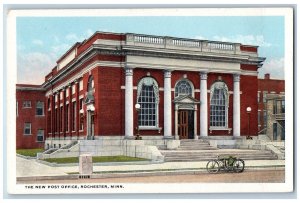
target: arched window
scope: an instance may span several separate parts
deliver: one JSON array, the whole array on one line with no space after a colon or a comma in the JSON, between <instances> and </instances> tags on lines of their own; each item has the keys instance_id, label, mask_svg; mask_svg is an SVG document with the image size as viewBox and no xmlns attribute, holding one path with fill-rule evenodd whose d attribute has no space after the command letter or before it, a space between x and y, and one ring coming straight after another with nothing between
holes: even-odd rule
<instances>
[{"instance_id":1,"label":"arched window","mask_svg":"<svg viewBox=\"0 0 300 203\"><path fill-rule=\"evenodd\" d=\"M193 86L191 82L185 79L178 81L177 84L175 86L175 97L189 95L189 96L193 96Z\"/></svg>"},{"instance_id":2,"label":"arched window","mask_svg":"<svg viewBox=\"0 0 300 203\"><path fill-rule=\"evenodd\" d=\"M93 103L94 101L94 81L93 76L90 76L88 80L87 91L87 95L85 100L85 104Z\"/></svg>"},{"instance_id":3,"label":"arched window","mask_svg":"<svg viewBox=\"0 0 300 203\"><path fill-rule=\"evenodd\" d=\"M228 114L229 94L227 85L223 82L221 81L217 81L211 86L210 95L210 126L212 127L223 128L227 128L228 126Z\"/></svg>"},{"instance_id":4,"label":"arched window","mask_svg":"<svg viewBox=\"0 0 300 203\"><path fill-rule=\"evenodd\" d=\"M88 93L93 94L94 92L94 81L93 76L90 76L88 82Z\"/></svg>"},{"instance_id":5,"label":"arched window","mask_svg":"<svg viewBox=\"0 0 300 203\"><path fill-rule=\"evenodd\" d=\"M137 101L141 106L139 113L138 122L139 120L139 126L144 127L158 127L158 112L159 94L159 90L157 82L152 78L150 77L146 77L142 79L139 81L137 91L138 98L137 96Z\"/></svg>"}]
</instances>

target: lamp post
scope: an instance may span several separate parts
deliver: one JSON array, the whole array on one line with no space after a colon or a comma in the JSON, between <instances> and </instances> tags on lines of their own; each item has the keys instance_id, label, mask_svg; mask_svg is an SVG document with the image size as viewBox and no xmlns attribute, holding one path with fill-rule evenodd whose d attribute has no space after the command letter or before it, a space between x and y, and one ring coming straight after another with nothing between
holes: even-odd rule
<instances>
[{"instance_id":1,"label":"lamp post","mask_svg":"<svg viewBox=\"0 0 300 203\"><path fill-rule=\"evenodd\" d=\"M136 103L138 104L135 104L135 108L137 112L137 133L135 139L137 140L141 140L141 138L139 134L139 112L141 107L140 104Z\"/></svg>"},{"instance_id":2,"label":"lamp post","mask_svg":"<svg viewBox=\"0 0 300 203\"><path fill-rule=\"evenodd\" d=\"M248 118L248 134L246 138L247 139L252 139L250 136L250 114L252 109L250 108L252 107L247 107L246 112L247 110Z\"/></svg>"}]
</instances>

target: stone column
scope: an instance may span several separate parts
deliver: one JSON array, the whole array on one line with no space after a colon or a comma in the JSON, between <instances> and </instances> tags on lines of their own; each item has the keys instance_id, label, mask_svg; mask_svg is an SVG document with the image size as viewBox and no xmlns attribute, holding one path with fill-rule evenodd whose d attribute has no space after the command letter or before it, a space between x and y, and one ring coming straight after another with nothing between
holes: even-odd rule
<instances>
[{"instance_id":1,"label":"stone column","mask_svg":"<svg viewBox=\"0 0 300 203\"><path fill-rule=\"evenodd\" d=\"M131 68L126 67L125 70L125 137L128 138L133 137L133 69Z\"/></svg>"},{"instance_id":2,"label":"stone column","mask_svg":"<svg viewBox=\"0 0 300 203\"><path fill-rule=\"evenodd\" d=\"M238 74L234 74L233 77L234 84L233 99L233 136L237 137L240 136L240 75Z\"/></svg>"},{"instance_id":3,"label":"stone column","mask_svg":"<svg viewBox=\"0 0 300 203\"><path fill-rule=\"evenodd\" d=\"M200 83L200 136L208 136L208 132L207 125L208 125L207 118L207 108L208 110L207 101L207 72L201 72L200 75L201 78Z\"/></svg>"},{"instance_id":4,"label":"stone column","mask_svg":"<svg viewBox=\"0 0 300 203\"><path fill-rule=\"evenodd\" d=\"M171 71L167 70L165 70L164 73L164 138L171 137L172 135L172 120L171 97Z\"/></svg>"}]
</instances>

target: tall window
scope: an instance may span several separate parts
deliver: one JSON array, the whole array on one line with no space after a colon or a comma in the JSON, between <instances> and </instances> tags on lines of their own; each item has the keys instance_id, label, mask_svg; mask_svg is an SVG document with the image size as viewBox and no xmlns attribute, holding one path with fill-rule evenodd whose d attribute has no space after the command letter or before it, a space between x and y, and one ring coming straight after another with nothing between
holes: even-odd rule
<instances>
[{"instance_id":1,"label":"tall window","mask_svg":"<svg viewBox=\"0 0 300 203\"><path fill-rule=\"evenodd\" d=\"M193 89L191 84L192 83L187 80L182 80L178 82L177 83L175 87L175 97L187 95L192 96L192 93Z\"/></svg>"},{"instance_id":2,"label":"tall window","mask_svg":"<svg viewBox=\"0 0 300 203\"><path fill-rule=\"evenodd\" d=\"M38 101L36 104L36 115L40 115L40 116L44 115L44 102Z\"/></svg>"},{"instance_id":3,"label":"tall window","mask_svg":"<svg viewBox=\"0 0 300 203\"><path fill-rule=\"evenodd\" d=\"M83 130L83 129L84 124L83 126L84 122L83 124L84 121L82 116L84 115L80 115L80 121L79 130ZM82 97L79 101L79 109L82 110L83 108L83 99Z\"/></svg>"},{"instance_id":4,"label":"tall window","mask_svg":"<svg viewBox=\"0 0 300 203\"><path fill-rule=\"evenodd\" d=\"M23 108L31 108L31 101L23 101Z\"/></svg>"},{"instance_id":5,"label":"tall window","mask_svg":"<svg viewBox=\"0 0 300 203\"><path fill-rule=\"evenodd\" d=\"M37 141L39 142L43 142L44 140L44 130L40 129L39 129L37 133Z\"/></svg>"},{"instance_id":6,"label":"tall window","mask_svg":"<svg viewBox=\"0 0 300 203\"><path fill-rule=\"evenodd\" d=\"M76 102L75 100L72 104L72 131L75 131L76 129Z\"/></svg>"},{"instance_id":7,"label":"tall window","mask_svg":"<svg viewBox=\"0 0 300 203\"><path fill-rule=\"evenodd\" d=\"M258 92L257 95L257 101L259 104L260 100L260 92Z\"/></svg>"},{"instance_id":8,"label":"tall window","mask_svg":"<svg viewBox=\"0 0 300 203\"><path fill-rule=\"evenodd\" d=\"M158 85L157 83L153 78L149 77L144 77L146 78L141 79L138 85L138 96L137 101L141 106L141 110L139 111L139 115L138 119L139 123L139 126L148 127L158 127L158 113L159 93Z\"/></svg>"},{"instance_id":9,"label":"tall window","mask_svg":"<svg viewBox=\"0 0 300 203\"><path fill-rule=\"evenodd\" d=\"M63 125L62 127L63 123L63 108L61 105L60 110L60 120L59 118L60 122L60 126L59 124L60 128L60 132L63 132Z\"/></svg>"},{"instance_id":10,"label":"tall window","mask_svg":"<svg viewBox=\"0 0 300 203\"><path fill-rule=\"evenodd\" d=\"M260 122L260 111L258 111L258 125L260 126L261 125Z\"/></svg>"},{"instance_id":11,"label":"tall window","mask_svg":"<svg viewBox=\"0 0 300 203\"><path fill-rule=\"evenodd\" d=\"M58 108L55 108L55 132L58 132L58 124L59 120L58 113Z\"/></svg>"},{"instance_id":12,"label":"tall window","mask_svg":"<svg viewBox=\"0 0 300 203\"><path fill-rule=\"evenodd\" d=\"M94 92L94 81L93 76L90 76L88 82L88 93L93 94Z\"/></svg>"},{"instance_id":13,"label":"tall window","mask_svg":"<svg viewBox=\"0 0 300 203\"><path fill-rule=\"evenodd\" d=\"M227 85L223 82L222 81L218 81L213 84L211 88L210 101L210 126L212 127L223 128L227 128L228 124L228 102L229 94Z\"/></svg>"},{"instance_id":14,"label":"tall window","mask_svg":"<svg viewBox=\"0 0 300 203\"><path fill-rule=\"evenodd\" d=\"M66 116L65 114L66 118L66 122L65 129L66 127L66 132L69 132L69 104L66 104Z\"/></svg>"},{"instance_id":15,"label":"tall window","mask_svg":"<svg viewBox=\"0 0 300 203\"><path fill-rule=\"evenodd\" d=\"M31 135L31 123L27 122L25 123L24 124L24 135Z\"/></svg>"},{"instance_id":16,"label":"tall window","mask_svg":"<svg viewBox=\"0 0 300 203\"><path fill-rule=\"evenodd\" d=\"M47 103L48 107L48 111L52 110L51 109L51 105L50 98L48 98L48 102Z\"/></svg>"}]
</instances>

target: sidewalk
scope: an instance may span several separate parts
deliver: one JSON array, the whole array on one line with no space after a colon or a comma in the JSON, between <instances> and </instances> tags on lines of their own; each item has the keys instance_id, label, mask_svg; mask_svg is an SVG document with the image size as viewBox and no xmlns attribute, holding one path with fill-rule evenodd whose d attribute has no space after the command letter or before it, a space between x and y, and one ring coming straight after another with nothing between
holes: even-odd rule
<instances>
[{"instance_id":1,"label":"sidewalk","mask_svg":"<svg viewBox=\"0 0 300 203\"><path fill-rule=\"evenodd\" d=\"M104 177L110 177L125 176L160 175L176 173L177 174L193 174L201 172L206 172L206 167L207 161L203 161L199 162L175 162L153 163L149 162L148 164L144 163L145 164L123 163L105 163L105 165L100 165L98 163L96 167L94 164L93 170L97 177L100 175ZM48 178L52 177L57 178L61 176L66 177L71 175L74 179L74 175L78 178L78 173L79 167L70 165L71 166L58 166L54 167L46 165L36 162L36 160L28 160L17 156L17 177L23 178L28 177L36 178L40 176L44 176ZM285 164L285 160L245 160L245 170L254 169L280 169L284 168Z\"/></svg>"}]
</instances>

